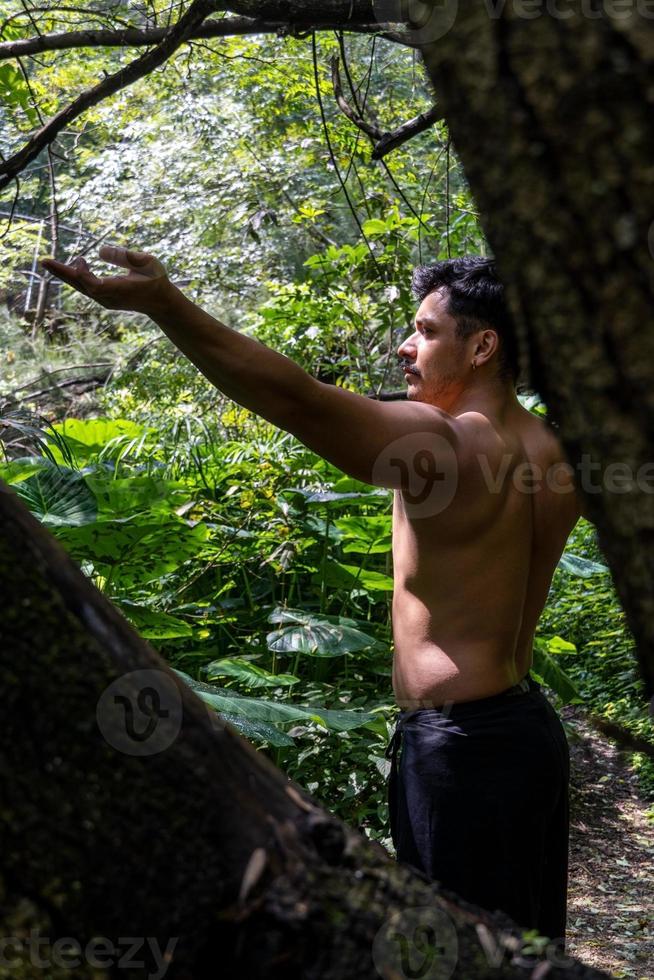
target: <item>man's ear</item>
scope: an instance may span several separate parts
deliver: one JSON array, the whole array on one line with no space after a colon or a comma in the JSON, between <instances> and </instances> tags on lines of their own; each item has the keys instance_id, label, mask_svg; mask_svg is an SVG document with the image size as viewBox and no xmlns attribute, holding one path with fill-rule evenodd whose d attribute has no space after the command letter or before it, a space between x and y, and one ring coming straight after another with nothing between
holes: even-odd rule
<instances>
[{"instance_id":1,"label":"man's ear","mask_svg":"<svg viewBox=\"0 0 654 980\"><path fill-rule=\"evenodd\" d=\"M499 336L495 330L486 329L478 336L474 350L474 355L479 366L487 362L499 349Z\"/></svg>"}]
</instances>

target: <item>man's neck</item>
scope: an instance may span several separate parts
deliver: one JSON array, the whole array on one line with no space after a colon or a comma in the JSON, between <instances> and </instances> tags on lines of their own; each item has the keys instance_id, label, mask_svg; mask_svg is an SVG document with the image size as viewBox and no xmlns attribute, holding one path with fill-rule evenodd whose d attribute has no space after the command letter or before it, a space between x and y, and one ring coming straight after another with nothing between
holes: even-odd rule
<instances>
[{"instance_id":1,"label":"man's neck","mask_svg":"<svg viewBox=\"0 0 654 980\"><path fill-rule=\"evenodd\" d=\"M464 388L445 410L451 415L456 417L469 412L477 412L492 419L504 420L508 415L521 408L514 385L509 382L501 382L494 379L486 380L479 380L474 384Z\"/></svg>"}]
</instances>

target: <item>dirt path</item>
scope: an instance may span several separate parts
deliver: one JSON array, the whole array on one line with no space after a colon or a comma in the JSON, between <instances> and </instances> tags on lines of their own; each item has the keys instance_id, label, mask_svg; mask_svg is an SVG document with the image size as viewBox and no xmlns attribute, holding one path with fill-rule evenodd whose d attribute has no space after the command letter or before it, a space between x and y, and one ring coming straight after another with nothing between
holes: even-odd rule
<instances>
[{"instance_id":1,"label":"dirt path","mask_svg":"<svg viewBox=\"0 0 654 980\"><path fill-rule=\"evenodd\" d=\"M607 739L588 726L578 708L570 706L560 713L563 720L572 724L581 737L570 736L571 773L571 812L568 923L568 951L583 961L616 977L632 980L654 980L654 825L646 816L648 805L637 790L635 776L630 772L628 758Z\"/></svg>"}]
</instances>

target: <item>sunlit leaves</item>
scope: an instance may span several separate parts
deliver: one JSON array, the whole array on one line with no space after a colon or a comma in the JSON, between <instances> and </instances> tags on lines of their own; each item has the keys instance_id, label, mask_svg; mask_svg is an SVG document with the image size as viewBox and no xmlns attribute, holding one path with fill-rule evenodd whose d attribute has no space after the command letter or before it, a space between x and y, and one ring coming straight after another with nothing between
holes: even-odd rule
<instances>
[{"instance_id":1,"label":"sunlit leaves","mask_svg":"<svg viewBox=\"0 0 654 980\"><path fill-rule=\"evenodd\" d=\"M345 623L331 621L325 617L309 614L302 610L294 609L278 608L268 617L271 623L289 624L269 633L266 638L269 649L284 654L300 653L313 657L336 657L377 646L377 640Z\"/></svg>"},{"instance_id":2,"label":"sunlit leaves","mask_svg":"<svg viewBox=\"0 0 654 980\"><path fill-rule=\"evenodd\" d=\"M376 723L374 715L354 709L350 710L329 709L315 705L300 705L238 695L234 692L197 681L181 671L177 671L196 694L209 705L225 717L241 718L255 725L280 725L300 721L311 722L329 730L342 732Z\"/></svg>"},{"instance_id":3,"label":"sunlit leaves","mask_svg":"<svg viewBox=\"0 0 654 980\"><path fill-rule=\"evenodd\" d=\"M38 125L38 114L33 106L28 86L21 72L10 63L0 64L0 101L9 107L22 109L32 125Z\"/></svg>"},{"instance_id":4,"label":"sunlit leaves","mask_svg":"<svg viewBox=\"0 0 654 980\"><path fill-rule=\"evenodd\" d=\"M573 681L557 662L554 658L557 654L568 652L574 652L575 647L558 637L536 637L534 644L533 657L533 672L541 683L545 683L555 691L564 703L584 701Z\"/></svg>"},{"instance_id":5,"label":"sunlit leaves","mask_svg":"<svg viewBox=\"0 0 654 980\"><path fill-rule=\"evenodd\" d=\"M53 430L60 436L59 442L51 447L54 458L63 461L62 440L80 467L93 459L110 459L129 454L137 455L150 436L149 431L142 426L127 419L110 419L104 418L84 419L70 418L53 426Z\"/></svg>"},{"instance_id":6,"label":"sunlit leaves","mask_svg":"<svg viewBox=\"0 0 654 980\"><path fill-rule=\"evenodd\" d=\"M189 623L179 618L163 612L136 604L126 599L122 599L119 604L126 617L144 638L152 640L187 638L193 636L193 629Z\"/></svg>"},{"instance_id":7,"label":"sunlit leaves","mask_svg":"<svg viewBox=\"0 0 654 980\"><path fill-rule=\"evenodd\" d=\"M559 562L559 567L570 574L585 578L600 574L604 574L609 572L608 566L602 563L590 560L566 551L563 554Z\"/></svg>"},{"instance_id":8,"label":"sunlit leaves","mask_svg":"<svg viewBox=\"0 0 654 980\"><path fill-rule=\"evenodd\" d=\"M372 592L392 592L394 585L392 577L380 572L338 562L328 562L325 568L325 579L328 585L347 589L358 588Z\"/></svg>"},{"instance_id":9,"label":"sunlit leaves","mask_svg":"<svg viewBox=\"0 0 654 980\"><path fill-rule=\"evenodd\" d=\"M63 544L77 561L90 560L98 573L110 578L117 575L122 588L133 588L156 580L178 568L182 564L202 551L209 533L206 526L200 525L191 528L181 520L159 518L151 523L127 523L109 520L67 530L61 534Z\"/></svg>"},{"instance_id":10,"label":"sunlit leaves","mask_svg":"<svg viewBox=\"0 0 654 980\"><path fill-rule=\"evenodd\" d=\"M344 553L381 554L386 554L390 551L392 535L392 519L390 515L371 516L350 515L335 519L335 525L344 537L343 548Z\"/></svg>"},{"instance_id":11,"label":"sunlit leaves","mask_svg":"<svg viewBox=\"0 0 654 980\"><path fill-rule=\"evenodd\" d=\"M241 682L245 687L253 689L268 687L288 687L298 683L300 679L294 675L280 673L274 674L251 662L237 657L213 661L205 669L208 680L214 680L220 678L233 678Z\"/></svg>"},{"instance_id":12,"label":"sunlit leaves","mask_svg":"<svg viewBox=\"0 0 654 980\"><path fill-rule=\"evenodd\" d=\"M79 472L63 467L59 467L45 459L33 475L15 485L15 490L35 516L44 524L51 528L80 528L95 521L97 514L96 498Z\"/></svg>"}]
</instances>

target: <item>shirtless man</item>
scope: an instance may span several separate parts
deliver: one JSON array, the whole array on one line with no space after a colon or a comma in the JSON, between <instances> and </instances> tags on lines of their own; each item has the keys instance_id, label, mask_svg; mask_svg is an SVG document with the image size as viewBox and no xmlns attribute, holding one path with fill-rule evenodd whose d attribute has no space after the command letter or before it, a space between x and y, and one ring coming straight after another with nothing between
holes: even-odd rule
<instances>
[{"instance_id":1,"label":"shirtless man","mask_svg":"<svg viewBox=\"0 0 654 980\"><path fill-rule=\"evenodd\" d=\"M567 744L560 721L535 682L528 678L534 634L557 562L581 511L571 471L553 432L521 406L515 394L516 365L502 289L490 261L475 257L451 260L417 270L413 285L420 302L413 333L399 348L408 384L407 401L381 402L318 381L286 357L221 324L186 298L168 279L161 264L151 255L104 245L100 257L128 271L124 276L98 278L81 258L68 265L44 259L44 268L107 308L145 312L212 383L232 399L290 433L346 473L365 482L393 489L394 635L393 689L401 712L391 746L393 761L389 786L391 827L398 857L474 904L508 913L521 926L534 928L553 939L564 940L567 873Z\"/></svg>"}]
</instances>

